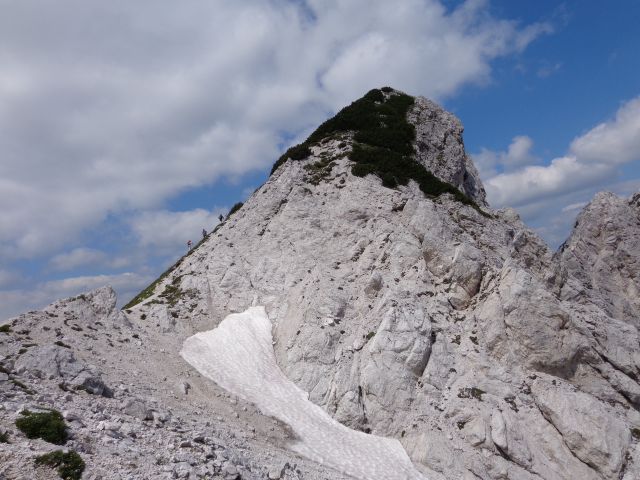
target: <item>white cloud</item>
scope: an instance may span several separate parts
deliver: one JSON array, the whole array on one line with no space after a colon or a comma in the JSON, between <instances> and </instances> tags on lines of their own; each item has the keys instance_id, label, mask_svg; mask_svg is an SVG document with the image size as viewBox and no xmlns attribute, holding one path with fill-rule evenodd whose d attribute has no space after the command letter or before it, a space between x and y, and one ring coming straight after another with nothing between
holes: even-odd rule
<instances>
[{"instance_id":1,"label":"white cloud","mask_svg":"<svg viewBox=\"0 0 640 480\"><path fill-rule=\"evenodd\" d=\"M501 174L488 180L485 185L490 203L495 206L509 206L514 207L521 206L529 202L543 199L548 200L592 185L599 184L613 175L610 166L605 164L594 164L586 168L574 155L553 159L548 166L528 166L516 172Z\"/></svg>"},{"instance_id":2,"label":"white cloud","mask_svg":"<svg viewBox=\"0 0 640 480\"><path fill-rule=\"evenodd\" d=\"M203 228L209 232L219 223L218 215L227 213L228 208L218 208L212 211L201 209L183 212L171 212L166 210L145 212L131 219L130 224L133 231L142 247L154 247L157 251L175 252L186 248L187 241L191 239L194 244L199 241Z\"/></svg>"},{"instance_id":3,"label":"white cloud","mask_svg":"<svg viewBox=\"0 0 640 480\"><path fill-rule=\"evenodd\" d=\"M540 67L537 71L537 76L540 78L547 78L558 72L562 66L562 62L557 62L552 64L546 63Z\"/></svg>"},{"instance_id":4,"label":"white cloud","mask_svg":"<svg viewBox=\"0 0 640 480\"><path fill-rule=\"evenodd\" d=\"M187 3L168 0L90 2L83 0L52 2L24 0L5 5L0 21L0 142L3 146L0 179L0 251L5 258L32 257L56 250L109 216L140 209L157 209L168 197L227 175L234 176L265 167L275 160L283 131L294 135L320 122L328 114L373 87L388 84L413 93L443 98L467 84L488 82L493 59L523 50L533 39L551 30L547 23L523 26L491 16L486 2L472 0L449 12L437 0L408 0L389 2L314 0L301 7L300 2L196 0Z\"/></svg>"},{"instance_id":5,"label":"white cloud","mask_svg":"<svg viewBox=\"0 0 640 480\"><path fill-rule=\"evenodd\" d=\"M573 203L566 206L562 208L562 212L571 212L583 209L587 204L587 202L576 202L578 203Z\"/></svg>"},{"instance_id":6,"label":"white cloud","mask_svg":"<svg viewBox=\"0 0 640 480\"><path fill-rule=\"evenodd\" d=\"M533 146L533 142L531 138L527 136L521 135L513 138L506 152L497 152L484 148L478 153L473 155L473 159L482 177L487 179L497 175L499 171L509 171L522 166L538 162L538 158L533 155L531 151Z\"/></svg>"},{"instance_id":7,"label":"white cloud","mask_svg":"<svg viewBox=\"0 0 640 480\"><path fill-rule=\"evenodd\" d=\"M554 159L546 166L526 166L514 172L505 172L492 177L485 181L489 200L494 206L520 206L532 201L538 201L542 199L551 199L588 188L594 185L609 181L616 177L618 165L640 159L640 97L629 101L620 108L613 120L600 124L581 136L573 140L566 156ZM482 163L489 155L482 151L479 155ZM526 153L528 149L524 148L520 150Z\"/></svg>"},{"instance_id":8,"label":"white cloud","mask_svg":"<svg viewBox=\"0 0 640 480\"><path fill-rule=\"evenodd\" d=\"M61 253L54 256L49 260L48 265L49 269L55 271L66 271L81 267L106 267L112 269L119 269L131 266L134 259L132 255L127 256L117 255L109 255L102 251L90 248L80 247L67 252Z\"/></svg>"},{"instance_id":9,"label":"white cloud","mask_svg":"<svg viewBox=\"0 0 640 480\"><path fill-rule=\"evenodd\" d=\"M0 288L8 287L17 282L21 279L21 275L16 272L8 270L0 269Z\"/></svg>"},{"instance_id":10,"label":"white cloud","mask_svg":"<svg viewBox=\"0 0 640 480\"><path fill-rule=\"evenodd\" d=\"M495 207L509 206L518 208L525 221L535 227L553 246L559 244L566 236L575 213L590 200L596 191L606 188L616 193L628 195L638 188L638 179L616 184L620 166L640 159L640 97L627 101L617 112L614 119L600 124L573 140L566 156L553 159L548 165L526 165L515 170L509 170L509 165L517 165L519 157L524 163L531 146L530 142L520 141L517 149L515 138L507 152L495 152L484 150L473 157L477 160L484 178L489 202ZM499 166L504 168L504 173L496 173Z\"/></svg>"},{"instance_id":11,"label":"white cloud","mask_svg":"<svg viewBox=\"0 0 640 480\"><path fill-rule=\"evenodd\" d=\"M49 262L50 267L54 270L62 271L69 270L82 266L96 265L105 263L106 257L105 252L89 248L77 248L68 252L59 254L53 257Z\"/></svg>"},{"instance_id":12,"label":"white cloud","mask_svg":"<svg viewBox=\"0 0 640 480\"><path fill-rule=\"evenodd\" d=\"M585 134L573 140L570 148L571 152L579 158L582 163L602 162L613 165L626 163L636 160L640 160L640 96L626 103L618 110L614 119L600 124Z\"/></svg>"}]
</instances>

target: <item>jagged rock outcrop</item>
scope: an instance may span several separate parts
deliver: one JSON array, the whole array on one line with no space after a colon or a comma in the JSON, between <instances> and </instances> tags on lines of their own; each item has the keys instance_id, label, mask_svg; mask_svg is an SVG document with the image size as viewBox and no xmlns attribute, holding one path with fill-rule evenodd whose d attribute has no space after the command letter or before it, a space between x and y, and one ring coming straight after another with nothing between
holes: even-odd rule
<instances>
[{"instance_id":1,"label":"jagged rock outcrop","mask_svg":"<svg viewBox=\"0 0 640 480\"><path fill-rule=\"evenodd\" d=\"M486 207L486 194L477 170L470 158L466 155L462 138L463 128L459 119L433 102L423 97L417 97L413 106L408 115L408 119L416 127L416 159L437 177L453 185L480 204Z\"/></svg>"},{"instance_id":2,"label":"jagged rock outcrop","mask_svg":"<svg viewBox=\"0 0 640 480\"><path fill-rule=\"evenodd\" d=\"M587 304L595 304L612 317L630 323L636 327L640 327L640 259L638 255L640 248L640 193L627 200L610 193L600 192L593 200L578 216L572 233L569 238L561 247L557 255L561 271L561 298Z\"/></svg>"},{"instance_id":3,"label":"jagged rock outcrop","mask_svg":"<svg viewBox=\"0 0 640 480\"><path fill-rule=\"evenodd\" d=\"M17 359L14 366L16 373L30 376L41 379L57 379L62 380L62 384L77 390L82 389L90 393L99 395L110 396L112 391L102 382L101 374L96 367L78 362L70 348L52 344L30 348Z\"/></svg>"},{"instance_id":4,"label":"jagged rock outcrop","mask_svg":"<svg viewBox=\"0 0 640 480\"><path fill-rule=\"evenodd\" d=\"M141 344L101 342L100 352L123 351L147 358L138 381L147 386L168 375L173 386L190 374L189 388L174 394L211 413L217 387L199 376L177 356L183 340L196 332L212 329L229 314L264 305L273 326L274 349L279 366L317 404L348 427L399 439L415 464L429 479L628 479L640 477L640 363L638 327L639 244L638 195L629 200L602 193L583 211L569 240L556 255L509 209L489 210L479 177L463 147L461 122L426 99L417 98L405 113L411 127L398 130L415 133L411 147L414 161L430 170L441 182L433 182L419 170L394 172L380 155L385 145L366 145L371 136L337 128L344 123L336 122L279 162L269 180L195 248L131 304L124 319L109 313L117 332L135 332ZM382 115L374 128L398 123L387 103L402 94L385 88L368 96ZM389 156L407 161L405 145L388 147ZM286 426L279 427L279 445L286 449ZM110 386L119 370L103 369ZM163 364L161 376L148 366L150 361ZM29 320L33 325L48 321L44 313ZM260 424L260 415L247 406L253 423ZM233 427L246 433L248 426L232 419ZM367 151L378 160L366 163ZM154 397L166 395L154 387ZM358 163L350 158L358 150Z\"/></svg>"}]
</instances>

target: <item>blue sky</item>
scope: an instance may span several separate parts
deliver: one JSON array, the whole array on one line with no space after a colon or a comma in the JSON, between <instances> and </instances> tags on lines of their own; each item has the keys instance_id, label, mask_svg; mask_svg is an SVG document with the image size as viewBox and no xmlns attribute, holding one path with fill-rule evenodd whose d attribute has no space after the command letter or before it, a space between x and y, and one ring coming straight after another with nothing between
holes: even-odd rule
<instances>
[{"instance_id":1,"label":"blue sky","mask_svg":"<svg viewBox=\"0 0 640 480\"><path fill-rule=\"evenodd\" d=\"M627 195L640 189L640 9L638 1L622 0L605 4L597 1L413 0L387 2L324 0L227 2L220 0L109 2L66 0L53 2L0 0L0 145L0 319L106 283L112 284L125 301L183 253L187 239L197 240L203 227L212 229L218 216L265 181L271 166L284 148L304 137L324 119L371 88L390 85L411 94L428 96L456 114L465 126L465 145L480 169L493 207L512 206L554 249L565 239L579 209L600 189Z\"/></svg>"}]
</instances>

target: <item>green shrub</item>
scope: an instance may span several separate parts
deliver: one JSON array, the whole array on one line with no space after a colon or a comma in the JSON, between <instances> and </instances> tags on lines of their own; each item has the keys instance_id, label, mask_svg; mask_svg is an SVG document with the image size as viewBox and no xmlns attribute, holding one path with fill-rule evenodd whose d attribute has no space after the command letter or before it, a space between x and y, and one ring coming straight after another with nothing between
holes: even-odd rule
<instances>
[{"instance_id":1,"label":"green shrub","mask_svg":"<svg viewBox=\"0 0 640 480\"><path fill-rule=\"evenodd\" d=\"M80 479L85 467L85 463L77 452L73 451L66 451L58 450L36 457L35 460L36 465L45 465L56 469L60 477L65 480L76 480Z\"/></svg>"},{"instance_id":2,"label":"green shrub","mask_svg":"<svg viewBox=\"0 0 640 480\"><path fill-rule=\"evenodd\" d=\"M179 266L185 257L184 255L175 263L159 276L157 279L144 289L124 306L123 309L128 309L142 302L152 296L154 292L157 285L172 272ZM189 252L190 253L196 249L198 245Z\"/></svg>"},{"instance_id":3,"label":"green shrub","mask_svg":"<svg viewBox=\"0 0 640 480\"><path fill-rule=\"evenodd\" d=\"M8 432L4 431L5 432L0 431L0 443L10 443L8 437Z\"/></svg>"},{"instance_id":4,"label":"green shrub","mask_svg":"<svg viewBox=\"0 0 640 480\"><path fill-rule=\"evenodd\" d=\"M461 203L473 206L484 214L472 200L452 185L439 179L416 161L413 145L416 136L415 128L407 119L407 114L416 99L408 95L395 91L388 86L381 89L373 89L361 98L341 110L337 114L320 125L305 142L289 149L275 164L272 173L288 159L303 159L310 155L309 145L318 143L336 133L353 132L355 144L349 158L355 163L352 167L352 174L361 177L371 174L377 175L382 181L382 185L388 188L395 188L399 185L406 185L409 180L415 180L425 195L435 197L445 193L450 193Z\"/></svg>"},{"instance_id":5,"label":"green shrub","mask_svg":"<svg viewBox=\"0 0 640 480\"><path fill-rule=\"evenodd\" d=\"M166 285L164 291L158 296L166 299L171 306L173 306L178 302L181 297L182 293L181 289L177 286L173 284Z\"/></svg>"},{"instance_id":6,"label":"green shrub","mask_svg":"<svg viewBox=\"0 0 640 480\"><path fill-rule=\"evenodd\" d=\"M349 159L356 163L352 168L352 175L363 177L369 174L375 174L381 178L383 186L393 189L399 185L407 185L410 179L416 181L423 193L428 196L436 197L444 193L450 193L461 203L475 206L474 202L452 185L442 181L430 172L421 164L411 158L390 150L378 147L355 145Z\"/></svg>"},{"instance_id":7,"label":"green shrub","mask_svg":"<svg viewBox=\"0 0 640 480\"><path fill-rule=\"evenodd\" d=\"M240 209L243 205L243 202L238 202L232 206L228 214L227 213L227 218L228 218L234 213Z\"/></svg>"},{"instance_id":8,"label":"green shrub","mask_svg":"<svg viewBox=\"0 0 640 480\"><path fill-rule=\"evenodd\" d=\"M10 333L11 331L11 327L9 324L5 324L0 326L0 333Z\"/></svg>"},{"instance_id":9,"label":"green shrub","mask_svg":"<svg viewBox=\"0 0 640 480\"><path fill-rule=\"evenodd\" d=\"M46 412L36 413L25 410L21 412L22 417L16 420L16 427L20 430L30 439L40 438L50 443L58 445L63 445L67 439L66 425L60 412L53 410Z\"/></svg>"},{"instance_id":10,"label":"green shrub","mask_svg":"<svg viewBox=\"0 0 640 480\"><path fill-rule=\"evenodd\" d=\"M297 160L301 160L306 158L311 155L311 151L309 147L308 141L291 147L276 161L272 168L271 173L272 174L283 164L289 159Z\"/></svg>"}]
</instances>

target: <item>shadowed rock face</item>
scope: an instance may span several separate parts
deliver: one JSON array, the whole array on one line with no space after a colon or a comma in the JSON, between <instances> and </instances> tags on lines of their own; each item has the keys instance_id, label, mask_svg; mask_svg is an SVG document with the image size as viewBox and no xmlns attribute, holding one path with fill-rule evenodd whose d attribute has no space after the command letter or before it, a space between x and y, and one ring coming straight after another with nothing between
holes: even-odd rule
<instances>
[{"instance_id":1,"label":"shadowed rock face","mask_svg":"<svg viewBox=\"0 0 640 480\"><path fill-rule=\"evenodd\" d=\"M286 162L232 215L157 283L152 294L126 314L137 334L165 350L149 357L183 375L188 368L177 355L183 340L194 333L212 329L228 315L263 305L273 325L274 352L280 369L333 418L352 428L398 439L416 465L429 479L640 479L640 413L640 346L638 332L638 260L640 253L637 196L629 200L602 193L583 211L569 240L556 255L509 209L493 211L486 207L484 189L462 145L462 127L456 118L425 99L417 98L407 117L416 127L415 159L440 178L460 189L487 213L455 200L450 194L428 199L413 182L394 189L384 187L377 176L355 177L348 157L354 141L347 131L312 144L308 158ZM188 380L196 392L216 387L195 376ZM241 433L247 424L223 416ZM152 370L138 382L160 381ZM136 350L127 343L115 346L128 353ZM154 394L163 401L171 398L158 391ZM266 446L251 445L256 453Z\"/></svg>"}]
</instances>

